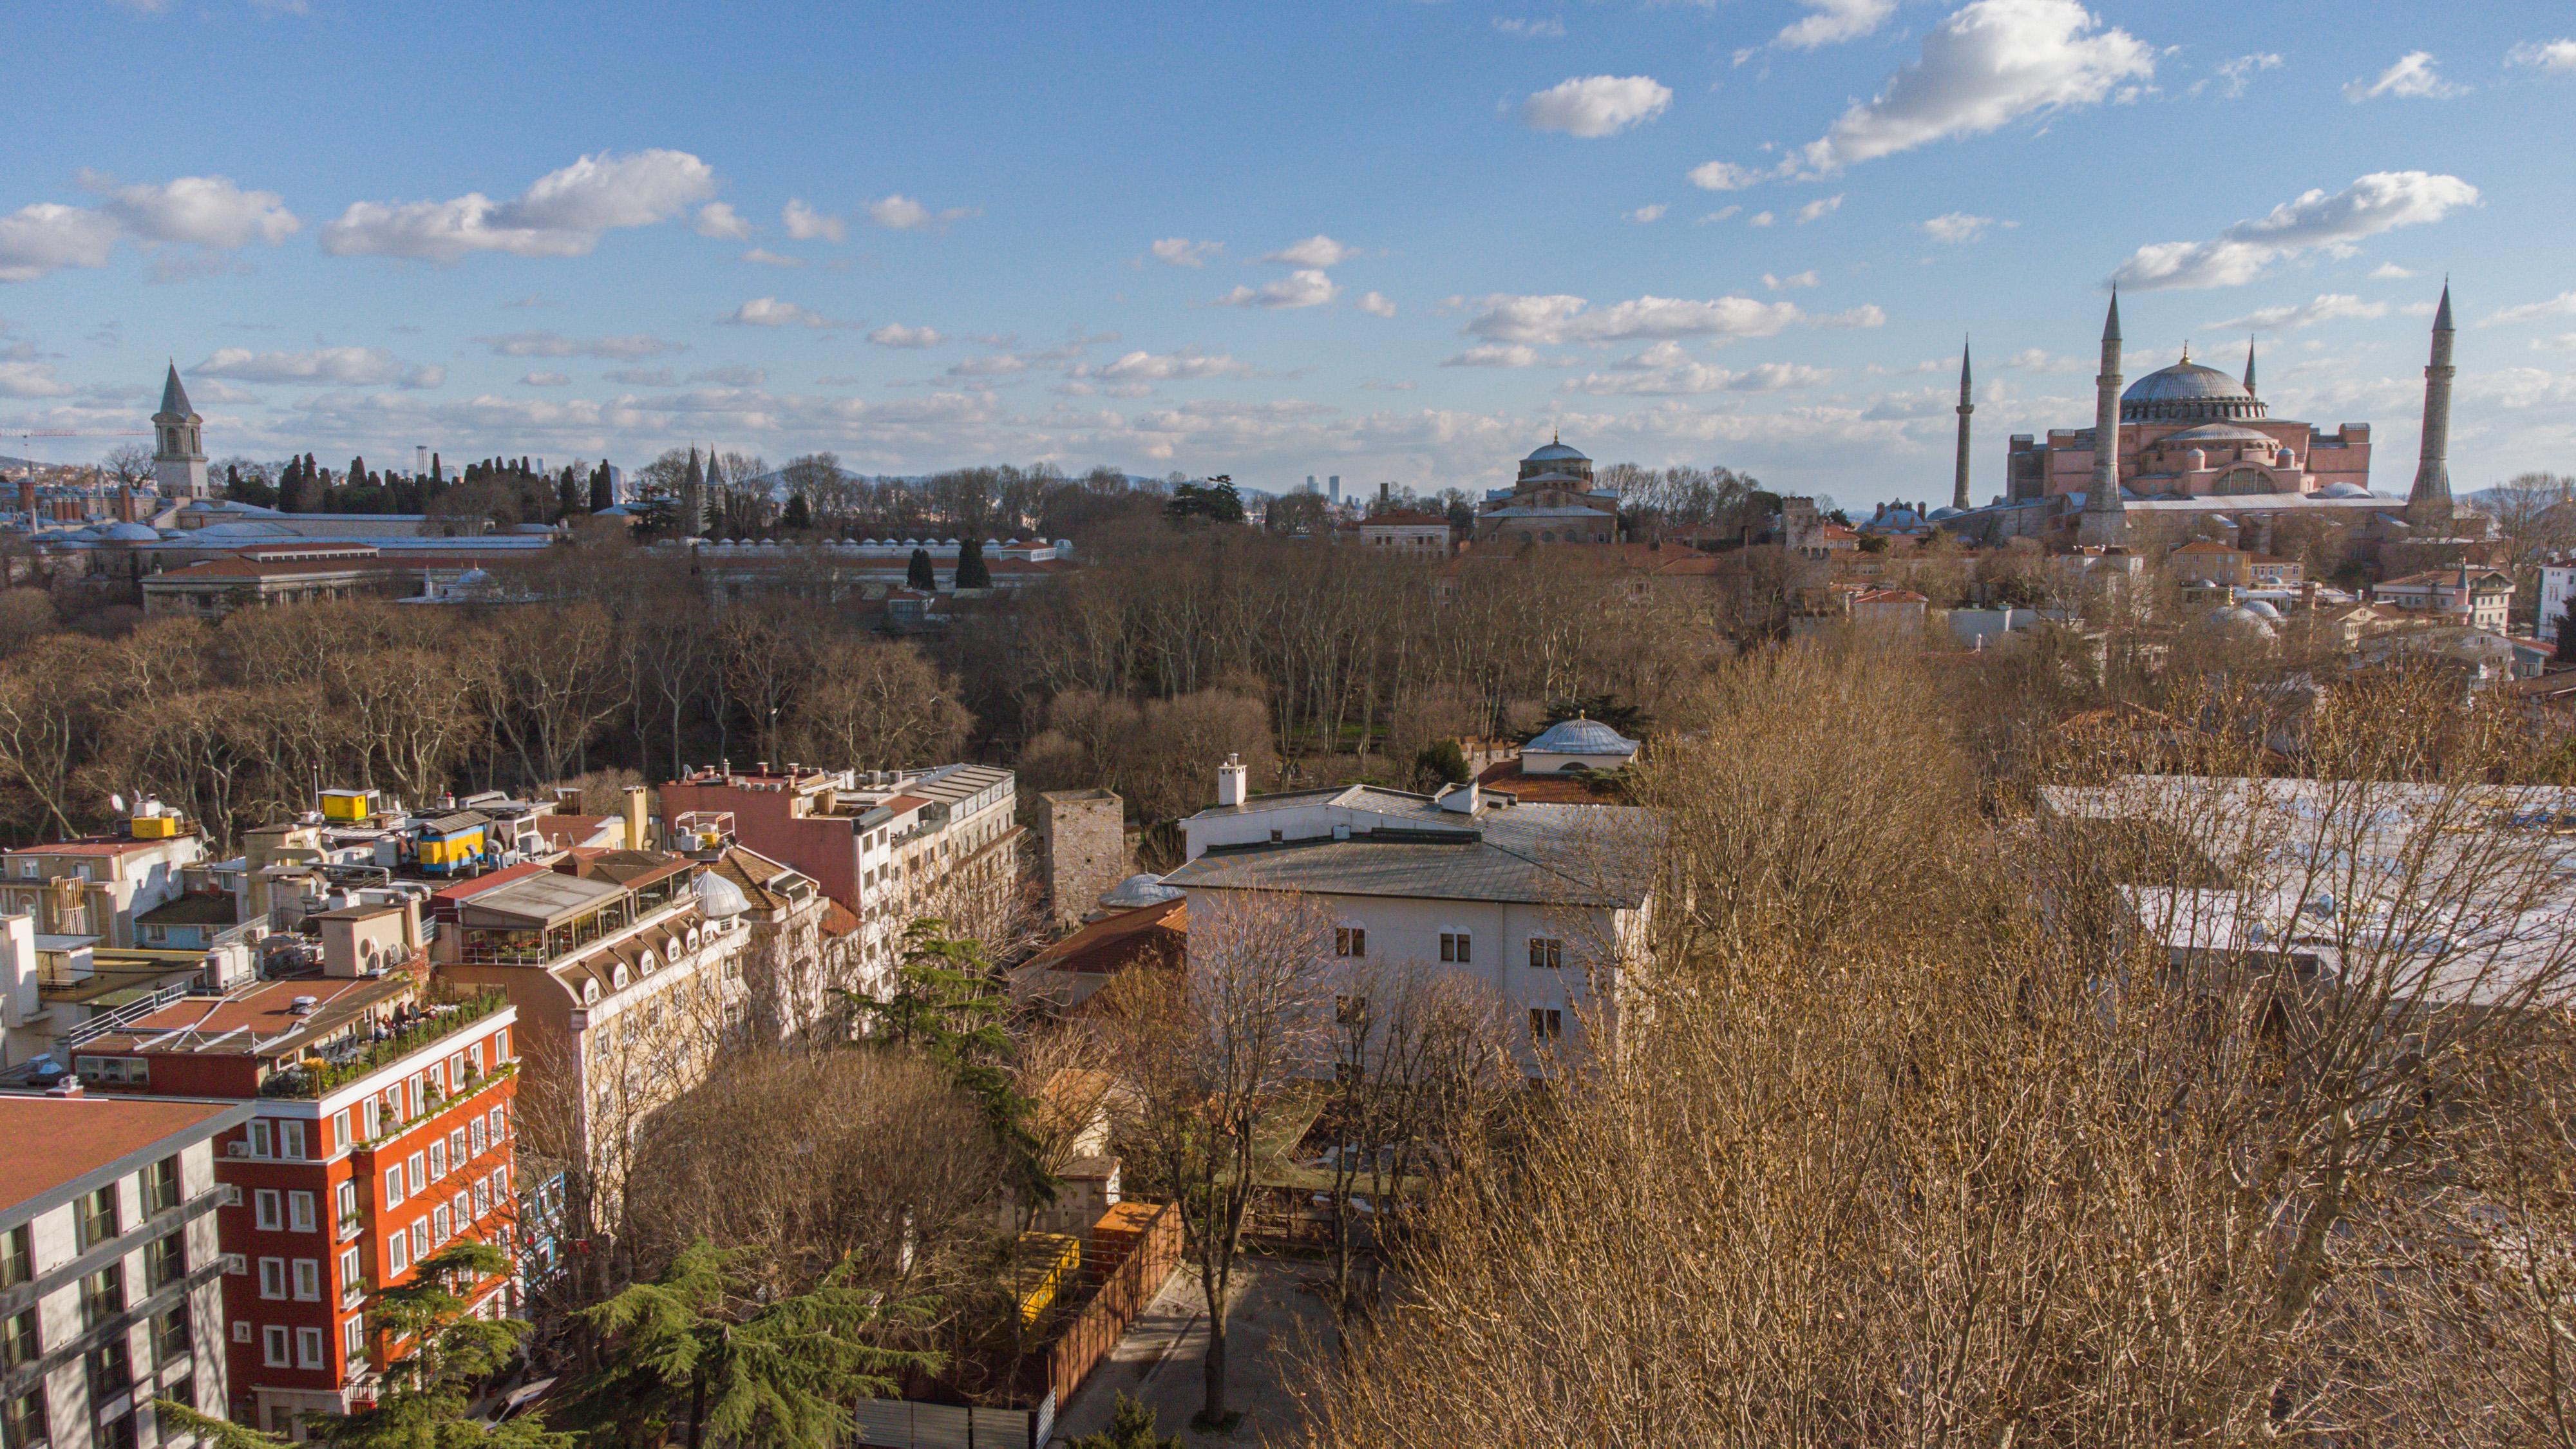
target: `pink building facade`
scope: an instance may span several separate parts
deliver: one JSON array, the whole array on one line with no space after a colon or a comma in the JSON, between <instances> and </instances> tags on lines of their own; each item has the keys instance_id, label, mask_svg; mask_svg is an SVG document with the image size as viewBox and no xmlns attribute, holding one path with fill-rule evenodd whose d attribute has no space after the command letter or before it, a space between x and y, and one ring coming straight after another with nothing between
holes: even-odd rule
<instances>
[{"instance_id":1,"label":"pink building facade","mask_svg":"<svg viewBox=\"0 0 2576 1449\"><path fill-rule=\"evenodd\" d=\"M2371 432L2368 424L2346 423L2328 431L2306 422L2270 418L2255 390L2254 358L2250 346L2243 380L2189 359L2142 377L2122 393L2117 444L2120 483L2135 498L2289 494L2356 497L2368 492ZM2009 497L2018 501L2087 491L2095 458L2095 428L2051 430L2044 439L2014 435L2008 452Z\"/></svg>"}]
</instances>

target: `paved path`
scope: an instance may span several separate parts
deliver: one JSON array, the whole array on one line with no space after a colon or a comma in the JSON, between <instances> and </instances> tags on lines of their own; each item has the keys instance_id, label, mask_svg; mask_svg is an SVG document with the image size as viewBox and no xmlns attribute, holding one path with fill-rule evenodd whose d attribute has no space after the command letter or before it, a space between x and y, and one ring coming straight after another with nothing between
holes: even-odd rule
<instances>
[{"instance_id":1,"label":"paved path","mask_svg":"<svg viewBox=\"0 0 2576 1449\"><path fill-rule=\"evenodd\" d=\"M1184 1262L1059 1415L1053 1444L1106 1427L1119 1391L1156 1409L1158 1433L1182 1435L1188 1446L1219 1445L1235 1449L1295 1443L1300 1423L1299 1409L1287 1386L1303 1376L1296 1363L1300 1350L1329 1342L1330 1313L1308 1283L1324 1272L1321 1265L1282 1259L1247 1258L1238 1265L1229 1325L1230 1405L1244 1414L1233 1435L1200 1433L1189 1422L1203 1402L1202 1361L1207 1339L1207 1315L1196 1272Z\"/></svg>"}]
</instances>

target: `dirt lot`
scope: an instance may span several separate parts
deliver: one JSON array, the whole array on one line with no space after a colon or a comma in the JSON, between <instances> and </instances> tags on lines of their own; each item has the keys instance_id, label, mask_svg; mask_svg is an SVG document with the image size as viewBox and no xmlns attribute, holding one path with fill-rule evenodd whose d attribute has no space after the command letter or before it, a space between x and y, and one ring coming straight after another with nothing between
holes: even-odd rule
<instances>
[{"instance_id":1,"label":"dirt lot","mask_svg":"<svg viewBox=\"0 0 2576 1449\"><path fill-rule=\"evenodd\" d=\"M1331 1318L1322 1298L1309 1286L1326 1272L1323 1264L1280 1258L1252 1258L1239 1266L1229 1321L1230 1404L1244 1416L1232 1434L1203 1434L1188 1425L1203 1400L1201 1361L1207 1339L1207 1314L1195 1273L1185 1263L1058 1416L1053 1444L1064 1444L1073 1436L1095 1432L1106 1425L1120 1391L1155 1408L1160 1433L1182 1435L1188 1445L1282 1446L1296 1442L1301 1412L1289 1386L1300 1381L1297 1355L1329 1343Z\"/></svg>"}]
</instances>

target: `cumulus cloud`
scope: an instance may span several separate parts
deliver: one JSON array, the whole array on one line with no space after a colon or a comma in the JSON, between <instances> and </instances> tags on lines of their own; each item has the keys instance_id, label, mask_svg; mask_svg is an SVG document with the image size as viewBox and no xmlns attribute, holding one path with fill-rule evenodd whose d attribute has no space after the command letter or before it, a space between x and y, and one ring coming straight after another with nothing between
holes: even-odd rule
<instances>
[{"instance_id":1,"label":"cumulus cloud","mask_svg":"<svg viewBox=\"0 0 2576 1449\"><path fill-rule=\"evenodd\" d=\"M127 234L143 241L190 244L225 250L237 250L258 239L274 246L301 228L303 222L285 209L278 193L242 189L231 179L220 176L183 177L161 184L118 185L104 176L85 172L81 184L105 197L99 209L119 224Z\"/></svg>"},{"instance_id":2,"label":"cumulus cloud","mask_svg":"<svg viewBox=\"0 0 2576 1449\"><path fill-rule=\"evenodd\" d=\"M948 375L965 377L1001 376L1027 371L1032 365L1030 361L1011 353L995 353L964 359L947 369Z\"/></svg>"},{"instance_id":3,"label":"cumulus cloud","mask_svg":"<svg viewBox=\"0 0 2576 1449\"><path fill-rule=\"evenodd\" d=\"M2418 273L2392 262L2382 262L2368 274L2371 279L2380 280L2395 280L2414 278Z\"/></svg>"},{"instance_id":4,"label":"cumulus cloud","mask_svg":"<svg viewBox=\"0 0 2576 1449\"><path fill-rule=\"evenodd\" d=\"M2285 63L2280 54L2264 52L2239 56L2221 63L2213 68L2212 76L2194 83L2190 90L2195 96L2214 83L2221 96L2232 99L2242 97L2249 87L2251 78L2258 73L2279 68Z\"/></svg>"},{"instance_id":5,"label":"cumulus cloud","mask_svg":"<svg viewBox=\"0 0 2576 1449\"><path fill-rule=\"evenodd\" d=\"M1551 346L1569 343L1693 337L1737 338L1771 336L1804 318L1795 304L1732 296L1706 300L1677 299L1645 296L1595 309L1579 296L1494 294L1461 303L1479 308L1464 329L1468 334L1504 344Z\"/></svg>"},{"instance_id":6,"label":"cumulus cloud","mask_svg":"<svg viewBox=\"0 0 2576 1449\"><path fill-rule=\"evenodd\" d=\"M1560 38L1566 33L1561 20L1556 18L1541 18L1535 19L1504 17L1493 17L1492 22L1494 29L1503 34L1526 38Z\"/></svg>"},{"instance_id":7,"label":"cumulus cloud","mask_svg":"<svg viewBox=\"0 0 2576 1449\"><path fill-rule=\"evenodd\" d=\"M529 257L570 257L590 254L606 231L655 224L679 215L711 194L715 184L713 169L693 154L655 148L626 155L602 152L545 175L514 200L497 202L480 193L433 202L355 203L322 230L322 250L334 256L384 256L450 263L474 252L500 252Z\"/></svg>"},{"instance_id":8,"label":"cumulus cloud","mask_svg":"<svg viewBox=\"0 0 2576 1449\"><path fill-rule=\"evenodd\" d=\"M1317 306L1330 302L1339 294L1339 287L1324 270L1304 267L1257 288L1239 285L1215 300L1218 305L1255 305L1267 309L1287 309Z\"/></svg>"},{"instance_id":9,"label":"cumulus cloud","mask_svg":"<svg viewBox=\"0 0 2576 1449\"><path fill-rule=\"evenodd\" d=\"M1820 282L1820 273L1813 269L1786 276L1778 276L1768 273L1763 274L1762 280L1766 288L1774 291L1816 287Z\"/></svg>"},{"instance_id":10,"label":"cumulus cloud","mask_svg":"<svg viewBox=\"0 0 2576 1449\"><path fill-rule=\"evenodd\" d=\"M1662 218L1668 210L1667 204L1657 203L1642 206L1623 215L1623 219L1632 223L1641 225L1650 224Z\"/></svg>"},{"instance_id":11,"label":"cumulus cloud","mask_svg":"<svg viewBox=\"0 0 2576 1449\"><path fill-rule=\"evenodd\" d=\"M1944 139L1988 133L2026 116L2099 103L2125 83L2143 83L2154 76L2154 50L2117 27L2106 29L2076 0L1973 0L1927 33L1920 56L1897 71L1873 99L1853 104L1822 137L1801 149L1794 161L1810 173L1827 173Z\"/></svg>"},{"instance_id":12,"label":"cumulus cloud","mask_svg":"<svg viewBox=\"0 0 2576 1449\"><path fill-rule=\"evenodd\" d=\"M1796 214L1797 223L1803 225L1816 220L1838 209L1843 199L1842 195L1837 195L1812 201L1799 208Z\"/></svg>"},{"instance_id":13,"label":"cumulus cloud","mask_svg":"<svg viewBox=\"0 0 2576 1449\"><path fill-rule=\"evenodd\" d=\"M1209 258L1223 254L1224 246L1222 242L1173 237L1159 239L1150 244L1149 252L1155 259L1168 265L1201 269Z\"/></svg>"},{"instance_id":14,"label":"cumulus cloud","mask_svg":"<svg viewBox=\"0 0 2576 1449\"><path fill-rule=\"evenodd\" d=\"M2507 325L2541 319L2576 315L2576 291L2570 291L2542 301L2511 306L2497 311L2484 319L2482 325Z\"/></svg>"},{"instance_id":15,"label":"cumulus cloud","mask_svg":"<svg viewBox=\"0 0 2576 1449\"><path fill-rule=\"evenodd\" d=\"M619 369L607 371L604 375L607 380L623 385L647 387L668 387L676 385L676 377L669 368L650 369Z\"/></svg>"},{"instance_id":16,"label":"cumulus cloud","mask_svg":"<svg viewBox=\"0 0 2576 1449\"><path fill-rule=\"evenodd\" d=\"M828 328L854 325L833 321L799 305L764 296L747 301L730 314L718 320L726 324L771 327L801 326L811 328Z\"/></svg>"},{"instance_id":17,"label":"cumulus cloud","mask_svg":"<svg viewBox=\"0 0 2576 1449\"><path fill-rule=\"evenodd\" d=\"M1711 191L1733 191L1747 188L1769 178L1773 173L1746 167L1726 161L1710 161L1693 168L1687 178L1696 186Z\"/></svg>"},{"instance_id":18,"label":"cumulus cloud","mask_svg":"<svg viewBox=\"0 0 2576 1449\"><path fill-rule=\"evenodd\" d=\"M1996 224L1995 219L1963 212L1951 212L1920 222L1918 227L1933 240L1952 245L1966 245L1980 240L1989 228Z\"/></svg>"},{"instance_id":19,"label":"cumulus cloud","mask_svg":"<svg viewBox=\"0 0 2576 1449\"><path fill-rule=\"evenodd\" d=\"M867 333L867 340L879 346L904 349L923 349L938 345L946 339L934 329L926 326L916 327L891 322Z\"/></svg>"},{"instance_id":20,"label":"cumulus cloud","mask_svg":"<svg viewBox=\"0 0 2576 1449\"><path fill-rule=\"evenodd\" d=\"M1524 122L1534 130L1561 132L1581 138L1599 138L1613 135L1660 115L1669 106L1673 92L1650 77L1597 75L1569 79L1527 98L1520 110Z\"/></svg>"},{"instance_id":21,"label":"cumulus cloud","mask_svg":"<svg viewBox=\"0 0 2576 1449\"><path fill-rule=\"evenodd\" d=\"M1382 293L1371 291L1362 295L1356 303L1357 309L1368 315L1391 318L1397 314L1396 304Z\"/></svg>"},{"instance_id":22,"label":"cumulus cloud","mask_svg":"<svg viewBox=\"0 0 2576 1449\"><path fill-rule=\"evenodd\" d=\"M786 269L800 268L806 264L803 258L791 255L777 253L761 247L754 247L743 252L739 259L754 264Z\"/></svg>"},{"instance_id":23,"label":"cumulus cloud","mask_svg":"<svg viewBox=\"0 0 2576 1449\"><path fill-rule=\"evenodd\" d=\"M1724 221L1739 213L1742 208L1738 205L1729 205L1705 214L1694 221L1693 225L1705 225Z\"/></svg>"},{"instance_id":24,"label":"cumulus cloud","mask_svg":"<svg viewBox=\"0 0 2576 1449\"><path fill-rule=\"evenodd\" d=\"M2507 54L2507 63L2514 66L2531 68L2550 73L2567 74L2576 73L2576 39L2561 38L2543 42L2527 42L2515 45Z\"/></svg>"},{"instance_id":25,"label":"cumulus cloud","mask_svg":"<svg viewBox=\"0 0 2576 1449\"><path fill-rule=\"evenodd\" d=\"M1746 225L1751 228L1767 228L1772 226L1776 219L1775 212L1764 210L1753 214L1746 219Z\"/></svg>"},{"instance_id":26,"label":"cumulus cloud","mask_svg":"<svg viewBox=\"0 0 2576 1449\"><path fill-rule=\"evenodd\" d=\"M1778 32L1774 43L1790 49L1812 49L1862 38L1876 31L1895 12L1895 0L1799 0L1812 12Z\"/></svg>"},{"instance_id":27,"label":"cumulus cloud","mask_svg":"<svg viewBox=\"0 0 2576 1449\"><path fill-rule=\"evenodd\" d=\"M342 345L299 352L256 352L242 348L221 348L189 370L190 374L258 383L369 386L393 384L403 388L434 388L444 383L444 369L435 365L411 366L381 349Z\"/></svg>"},{"instance_id":28,"label":"cumulus cloud","mask_svg":"<svg viewBox=\"0 0 2576 1449\"><path fill-rule=\"evenodd\" d=\"M698 371L689 375L687 381L692 384L709 383L725 387L746 388L763 386L767 380L766 369L749 365L729 365Z\"/></svg>"},{"instance_id":29,"label":"cumulus cloud","mask_svg":"<svg viewBox=\"0 0 2576 1449\"><path fill-rule=\"evenodd\" d=\"M684 345L643 333L578 339L549 331L531 331L478 336L471 339L488 347L496 356L557 358L588 357L621 361L633 361L682 350Z\"/></svg>"},{"instance_id":30,"label":"cumulus cloud","mask_svg":"<svg viewBox=\"0 0 2576 1449\"><path fill-rule=\"evenodd\" d=\"M0 361L0 397L31 400L65 397L75 393L76 389L56 378L52 364L27 360Z\"/></svg>"},{"instance_id":31,"label":"cumulus cloud","mask_svg":"<svg viewBox=\"0 0 2576 1449\"><path fill-rule=\"evenodd\" d=\"M2073 356L2052 354L2041 348L2032 347L2003 359L2002 366L2009 369L2055 373L2077 374L2091 372L2098 364L2096 360Z\"/></svg>"},{"instance_id":32,"label":"cumulus cloud","mask_svg":"<svg viewBox=\"0 0 2576 1449\"><path fill-rule=\"evenodd\" d=\"M746 240L753 234L754 228L748 220L740 216L729 203L712 202L698 208L694 225L695 232L702 237L732 240Z\"/></svg>"},{"instance_id":33,"label":"cumulus cloud","mask_svg":"<svg viewBox=\"0 0 2576 1449\"><path fill-rule=\"evenodd\" d=\"M1870 329L1884 326L1886 319L1886 313L1875 304L1865 304L1842 312L1816 315L1810 320L1817 327L1848 329Z\"/></svg>"},{"instance_id":34,"label":"cumulus cloud","mask_svg":"<svg viewBox=\"0 0 2576 1449\"><path fill-rule=\"evenodd\" d=\"M1302 268L1330 268L1356 254L1355 250L1320 233L1258 258L1263 262Z\"/></svg>"},{"instance_id":35,"label":"cumulus cloud","mask_svg":"<svg viewBox=\"0 0 2576 1449\"><path fill-rule=\"evenodd\" d=\"M1097 368L1077 368L1074 375L1124 382L1146 382L1250 376L1252 367L1226 354L1204 354L1192 349L1185 349L1160 355L1138 349Z\"/></svg>"},{"instance_id":36,"label":"cumulus cloud","mask_svg":"<svg viewBox=\"0 0 2576 1449\"><path fill-rule=\"evenodd\" d=\"M27 282L65 267L104 268L120 229L117 222L101 212L54 203L34 203L0 218L0 281Z\"/></svg>"},{"instance_id":37,"label":"cumulus cloud","mask_svg":"<svg viewBox=\"0 0 2576 1449\"><path fill-rule=\"evenodd\" d=\"M572 380L568 374L552 371L533 371L523 376L520 380L521 384L526 386L549 387L569 386Z\"/></svg>"},{"instance_id":38,"label":"cumulus cloud","mask_svg":"<svg viewBox=\"0 0 2576 1449\"><path fill-rule=\"evenodd\" d=\"M1485 343L1473 346L1442 361L1441 367L1479 367L1518 368L1536 365L1540 360L1536 350L1526 345Z\"/></svg>"},{"instance_id":39,"label":"cumulus cloud","mask_svg":"<svg viewBox=\"0 0 2576 1449\"><path fill-rule=\"evenodd\" d=\"M825 240L837 244L846 240L847 224L843 217L818 211L801 199L790 198L782 210L782 225L790 238L797 240Z\"/></svg>"},{"instance_id":40,"label":"cumulus cloud","mask_svg":"<svg viewBox=\"0 0 2576 1449\"><path fill-rule=\"evenodd\" d=\"M1636 356L1614 364L1611 371L1593 373L1562 383L1564 390L1596 395L1684 396L1723 392L1769 392L1816 385L1831 380L1831 372L1801 364L1767 362L1741 372L1692 361L1676 344L1659 343Z\"/></svg>"},{"instance_id":41,"label":"cumulus cloud","mask_svg":"<svg viewBox=\"0 0 2576 1449\"><path fill-rule=\"evenodd\" d=\"M881 228L901 231L941 229L957 221L980 215L979 209L963 207L934 211L916 199L897 193L866 203L864 209L870 221Z\"/></svg>"},{"instance_id":42,"label":"cumulus cloud","mask_svg":"<svg viewBox=\"0 0 2576 1449\"><path fill-rule=\"evenodd\" d=\"M2342 88L2347 101L2357 103L2383 97L2440 99L2462 94L2463 89L2442 79L2437 70L2437 61L2431 53L2421 50L2408 53L2374 78L2354 79Z\"/></svg>"},{"instance_id":43,"label":"cumulus cloud","mask_svg":"<svg viewBox=\"0 0 2576 1449\"><path fill-rule=\"evenodd\" d=\"M2157 243L2142 247L2113 274L2115 284L2136 290L2229 286L2251 281L2275 261L2321 247L2338 251L2394 228L2435 222L2455 208L2478 204L2477 188L2455 176L2417 171L2370 173L2335 194L2314 188L2260 218L2239 222L2210 241Z\"/></svg>"},{"instance_id":44,"label":"cumulus cloud","mask_svg":"<svg viewBox=\"0 0 2576 1449\"><path fill-rule=\"evenodd\" d=\"M2225 330L2279 331L2300 329L2323 322L2347 319L2377 319L2387 315L2390 307L2385 302L2365 301L2355 294L2321 294L2307 302L2266 307L2210 325Z\"/></svg>"}]
</instances>

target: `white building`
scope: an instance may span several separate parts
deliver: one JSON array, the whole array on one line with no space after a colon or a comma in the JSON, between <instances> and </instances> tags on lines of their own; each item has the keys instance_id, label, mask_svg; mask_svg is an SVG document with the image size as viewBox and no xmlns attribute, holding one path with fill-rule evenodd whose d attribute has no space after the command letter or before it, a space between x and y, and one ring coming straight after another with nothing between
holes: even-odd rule
<instances>
[{"instance_id":1,"label":"white building","mask_svg":"<svg viewBox=\"0 0 2576 1449\"><path fill-rule=\"evenodd\" d=\"M251 1104L0 1095L0 1444L51 1449L148 1449L197 1443L194 1435L162 1428L152 1401L166 1398L220 1417L228 1411L224 1271L215 1209L227 1196L217 1183L212 1140L250 1117Z\"/></svg>"},{"instance_id":2,"label":"white building","mask_svg":"<svg viewBox=\"0 0 2576 1449\"><path fill-rule=\"evenodd\" d=\"M1241 892L1296 893L1332 916L1331 939L1316 942L1318 971L1329 972L1336 958L1465 973L1491 988L1526 1024L1533 1045L1572 1049L1594 1032L1608 1045L1625 975L1641 953L1651 911L1653 835L1649 812L1629 806L1525 803L1506 792L1468 784L1430 796L1363 785L1262 796L1246 795L1244 767L1231 761L1220 770L1218 803L1183 821L1188 860L1163 883L1188 893L1193 923L1215 920Z\"/></svg>"},{"instance_id":3,"label":"white building","mask_svg":"<svg viewBox=\"0 0 2576 1449\"><path fill-rule=\"evenodd\" d=\"M2436 569L2384 581L2371 587L2371 601L2419 613L2442 615L2447 621L2499 634L2506 630L2513 587L2510 577L2498 571L2463 567L2456 569Z\"/></svg>"},{"instance_id":4,"label":"white building","mask_svg":"<svg viewBox=\"0 0 2576 1449\"><path fill-rule=\"evenodd\" d=\"M2544 565L2540 572L2540 594L2536 632L2538 638L2552 643L2556 641L2560 623L2571 606L2576 604L2576 558L2563 558Z\"/></svg>"}]
</instances>

